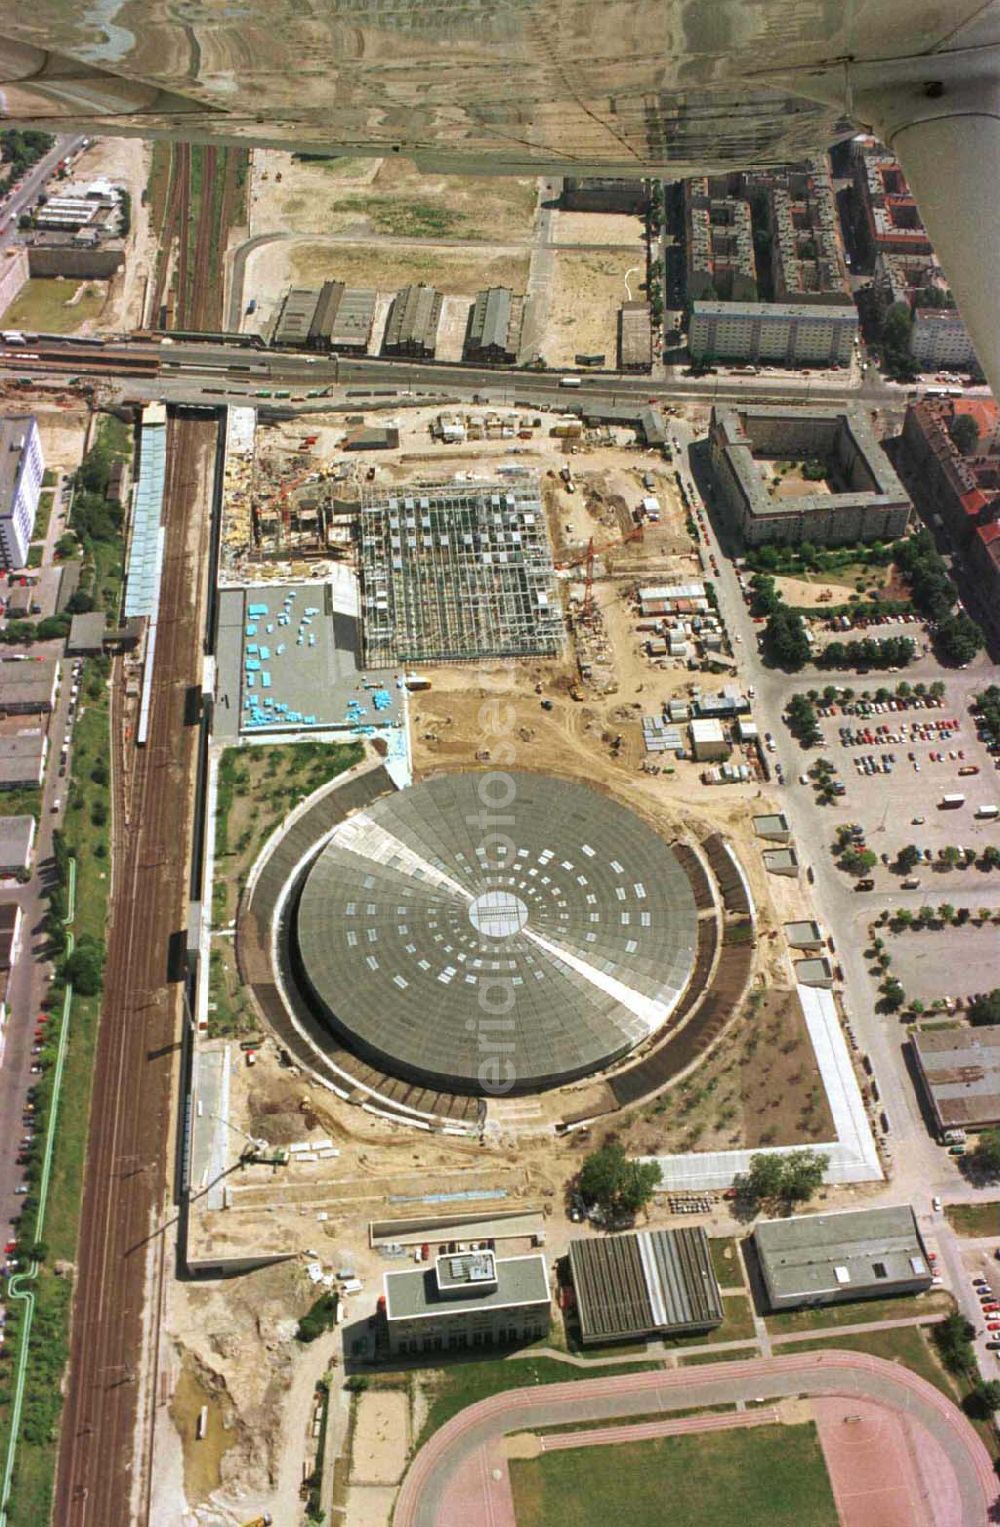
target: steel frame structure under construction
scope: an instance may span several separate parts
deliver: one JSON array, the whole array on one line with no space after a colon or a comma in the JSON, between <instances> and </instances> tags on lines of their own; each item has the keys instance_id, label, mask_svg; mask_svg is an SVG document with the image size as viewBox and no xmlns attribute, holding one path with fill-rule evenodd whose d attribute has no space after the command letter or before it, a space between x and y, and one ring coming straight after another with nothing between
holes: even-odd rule
<instances>
[{"instance_id":1,"label":"steel frame structure under construction","mask_svg":"<svg viewBox=\"0 0 1000 1527\"><path fill-rule=\"evenodd\" d=\"M364 491L361 514L361 566L365 664L379 669L403 662L426 663L509 656L557 655L563 646L564 627L539 479L528 472L502 481L456 482Z\"/></svg>"}]
</instances>

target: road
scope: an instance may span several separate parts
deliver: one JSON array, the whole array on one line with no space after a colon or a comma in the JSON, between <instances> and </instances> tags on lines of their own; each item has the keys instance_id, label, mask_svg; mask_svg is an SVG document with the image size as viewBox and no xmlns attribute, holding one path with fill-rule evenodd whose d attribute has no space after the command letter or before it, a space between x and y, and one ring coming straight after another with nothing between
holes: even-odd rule
<instances>
[{"instance_id":1,"label":"road","mask_svg":"<svg viewBox=\"0 0 1000 1527\"><path fill-rule=\"evenodd\" d=\"M858 1399L866 1397L914 1423L936 1440L951 1466L960 1498L962 1527L983 1527L997 1500L997 1483L988 1452L968 1421L944 1395L906 1368L865 1354L834 1351L711 1364L710 1371L698 1368L653 1372L506 1391L465 1409L444 1425L415 1456L401 1486L393 1517L394 1527L441 1527L446 1520L458 1520L456 1478L474 1479L474 1495L467 1499L469 1523L502 1520L504 1470L480 1469L478 1480L469 1465L492 1449L495 1458L502 1437L534 1428L794 1396L848 1395Z\"/></svg>"},{"instance_id":2,"label":"road","mask_svg":"<svg viewBox=\"0 0 1000 1527\"><path fill-rule=\"evenodd\" d=\"M57 137L53 146L26 174L18 191L14 192L0 213L0 219L7 227L0 237L0 251L20 242L17 230L17 224L20 214L34 204L39 193L61 160L71 154L83 144L83 135Z\"/></svg>"},{"instance_id":3,"label":"road","mask_svg":"<svg viewBox=\"0 0 1000 1527\"><path fill-rule=\"evenodd\" d=\"M116 1527L147 1522L147 1458L136 1434L140 1404L152 1405L156 1395L140 1394L143 1345L158 1342L158 1320L143 1329L144 1297L165 1252L170 1118L179 1033L181 987L167 969L171 934L185 928L195 729L184 725L185 687L200 681L209 517L203 511L210 494L217 428L214 421L170 421L165 505L166 545L148 746L124 749L129 778L122 779L118 745L112 746L115 801L113 856L115 875L110 908L104 999L98 1035L74 1298L67 1394L60 1437L54 1516L60 1527Z\"/></svg>"},{"instance_id":4,"label":"road","mask_svg":"<svg viewBox=\"0 0 1000 1527\"><path fill-rule=\"evenodd\" d=\"M983 1200L995 1195L995 1190L974 1188L929 1134L904 1056L905 1035L897 1019L882 1017L875 1010L877 994L864 954L868 924L882 906L921 905L927 898L927 889L863 897L863 905L828 853L830 823L815 806L813 787L800 785L801 755L782 720L790 696L817 686L814 671L790 676L765 666L757 649L758 631L744 601L731 558L733 547L721 543L715 515L707 511L705 539L720 571L713 576L733 646L741 686L755 688L754 713L762 732L771 731L777 744L774 758L782 763L786 783L769 787L787 816L803 863L813 868L812 902L822 924L835 934L837 957L844 971L843 1000L861 1050L870 1056L882 1105L892 1122L892 1176L876 1196L887 1203L912 1202L923 1231L933 1237L939 1249L942 1279L978 1333L976 1345L981 1368L987 1377L998 1376L997 1354L987 1351L980 1307L962 1266L960 1246L943 1215L935 1213L930 1204L935 1193L952 1202ZM967 672L947 673L949 714L963 714L971 695L982 687L990 666L983 656ZM706 502L692 475L690 449L698 433L682 420L671 420L671 430L682 446L679 469L693 502ZM941 667L928 658L906 668L908 682L942 678ZM970 886L967 892L948 891L953 904L979 905L984 899L982 887ZM822 683L857 685L857 674L823 672Z\"/></svg>"}]
</instances>

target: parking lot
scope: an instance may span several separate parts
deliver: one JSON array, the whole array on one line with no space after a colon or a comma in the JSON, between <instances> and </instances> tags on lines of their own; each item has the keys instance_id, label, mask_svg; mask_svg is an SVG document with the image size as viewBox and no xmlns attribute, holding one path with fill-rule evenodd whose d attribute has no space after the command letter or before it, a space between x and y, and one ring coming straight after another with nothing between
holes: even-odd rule
<instances>
[{"instance_id":1,"label":"parking lot","mask_svg":"<svg viewBox=\"0 0 1000 1527\"><path fill-rule=\"evenodd\" d=\"M905 879L907 890L994 889L1000 886L999 872L973 867L989 844L1000 848L999 820L977 814L1000 802L997 760L977 737L975 721L964 704L949 698L947 687L942 699L839 704L816 709L822 745L802 756L803 772L821 755L836 767L835 782L845 787L830 814L830 840L841 822L861 825L864 843L881 861L871 873L877 889L901 888ZM905 872L894 866L899 851L910 844L920 849L920 863ZM952 866L940 858L941 850L950 846L964 849L963 862Z\"/></svg>"}]
</instances>

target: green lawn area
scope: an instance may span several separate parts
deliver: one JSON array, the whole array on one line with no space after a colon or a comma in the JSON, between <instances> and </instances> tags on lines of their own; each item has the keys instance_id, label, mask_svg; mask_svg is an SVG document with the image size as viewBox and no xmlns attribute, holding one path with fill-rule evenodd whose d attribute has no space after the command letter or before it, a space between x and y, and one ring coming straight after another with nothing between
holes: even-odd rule
<instances>
[{"instance_id":1,"label":"green lawn area","mask_svg":"<svg viewBox=\"0 0 1000 1527\"><path fill-rule=\"evenodd\" d=\"M1000 1200L970 1204L945 1204L945 1214L957 1234L974 1238L1000 1236Z\"/></svg>"},{"instance_id":2,"label":"green lawn area","mask_svg":"<svg viewBox=\"0 0 1000 1527\"><path fill-rule=\"evenodd\" d=\"M739 1240L735 1238L709 1238L709 1246L715 1275L722 1287L744 1287L743 1269Z\"/></svg>"},{"instance_id":3,"label":"green lawn area","mask_svg":"<svg viewBox=\"0 0 1000 1527\"><path fill-rule=\"evenodd\" d=\"M75 333L86 321L98 319L106 302L107 282L87 282L85 293L78 302L68 305L81 284L76 280L51 277L29 279L4 315L5 327L63 334Z\"/></svg>"},{"instance_id":4,"label":"green lawn area","mask_svg":"<svg viewBox=\"0 0 1000 1527\"><path fill-rule=\"evenodd\" d=\"M246 876L273 829L305 798L323 784L360 762L364 755L361 742L337 745L314 742L228 749L220 756L215 831L215 876L213 888L213 921L217 926L232 920Z\"/></svg>"},{"instance_id":5,"label":"green lawn area","mask_svg":"<svg viewBox=\"0 0 1000 1527\"><path fill-rule=\"evenodd\" d=\"M838 1518L816 1430L812 1424L765 1427L734 1432L660 1438L649 1442L552 1452L531 1460L512 1459L510 1469L518 1527L605 1527L609 1521L627 1522L630 1527L660 1527L665 1521L721 1527L836 1527Z\"/></svg>"},{"instance_id":6,"label":"green lawn area","mask_svg":"<svg viewBox=\"0 0 1000 1527\"><path fill-rule=\"evenodd\" d=\"M34 817L37 823L40 817L42 797L41 790L37 788L26 788L0 792L0 814L7 816L29 815Z\"/></svg>"},{"instance_id":7,"label":"green lawn area","mask_svg":"<svg viewBox=\"0 0 1000 1527\"><path fill-rule=\"evenodd\" d=\"M422 1446L437 1429L466 1407L495 1394L514 1388L529 1387L537 1384L565 1382L649 1371L661 1368L662 1364L655 1362L606 1365L595 1371L549 1357L527 1357L477 1362L454 1362L440 1372L418 1444Z\"/></svg>"},{"instance_id":8,"label":"green lawn area","mask_svg":"<svg viewBox=\"0 0 1000 1527\"><path fill-rule=\"evenodd\" d=\"M798 1352L833 1348L866 1352L904 1365L936 1387L951 1400L956 1400L956 1390L937 1358L922 1327L903 1327L889 1330L877 1330L795 1343L791 1350Z\"/></svg>"},{"instance_id":9,"label":"green lawn area","mask_svg":"<svg viewBox=\"0 0 1000 1527\"><path fill-rule=\"evenodd\" d=\"M922 1316L943 1316L949 1313L955 1304L950 1295L943 1292L931 1291L923 1295L882 1299L860 1300L847 1304L818 1308L785 1311L765 1317L767 1331L774 1335L896 1319L918 1318Z\"/></svg>"},{"instance_id":10,"label":"green lawn area","mask_svg":"<svg viewBox=\"0 0 1000 1527\"><path fill-rule=\"evenodd\" d=\"M55 496L54 491L42 491L40 496L38 509L32 534L34 541L43 541L47 532Z\"/></svg>"},{"instance_id":11,"label":"green lawn area","mask_svg":"<svg viewBox=\"0 0 1000 1527\"><path fill-rule=\"evenodd\" d=\"M755 1346L747 1346L746 1348L735 1350L713 1350L710 1346L700 1352L684 1355L679 1358L681 1366L694 1366L711 1362L736 1361L749 1360L759 1356L759 1349Z\"/></svg>"}]
</instances>

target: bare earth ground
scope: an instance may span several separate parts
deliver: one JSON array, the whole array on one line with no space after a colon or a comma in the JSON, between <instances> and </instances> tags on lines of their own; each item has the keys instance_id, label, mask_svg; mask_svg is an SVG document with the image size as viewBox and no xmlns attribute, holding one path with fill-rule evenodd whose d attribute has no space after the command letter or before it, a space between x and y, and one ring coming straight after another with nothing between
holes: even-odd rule
<instances>
[{"instance_id":1,"label":"bare earth ground","mask_svg":"<svg viewBox=\"0 0 1000 1527\"><path fill-rule=\"evenodd\" d=\"M551 307L546 320L542 345L543 355L550 366L558 367L572 364L576 354L606 354L609 364L614 364L616 354L618 309L631 292L634 300L641 296L637 285L646 276L642 251L627 249L620 252L556 253ZM625 274L638 267L630 279L630 288L626 287Z\"/></svg>"},{"instance_id":2,"label":"bare earth ground","mask_svg":"<svg viewBox=\"0 0 1000 1527\"><path fill-rule=\"evenodd\" d=\"M926 1003L944 996L960 996L991 989L997 984L998 937L996 929L989 926L975 928L968 924L962 927L944 928L921 932L908 931L891 938L892 973L901 981L908 998L918 998ZM929 881L927 900L934 906L948 899L945 894L934 895Z\"/></svg>"},{"instance_id":3,"label":"bare earth ground","mask_svg":"<svg viewBox=\"0 0 1000 1527\"><path fill-rule=\"evenodd\" d=\"M142 196L148 180L151 160L151 145L146 140L123 138L99 138L78 160L72 178L82 180L104 176L127 187L131 200L131 230L126 248L125 269L111 282L107 302L97 322L83 332L125 331L142 326L146 281L153 267L156 244L150 230L149 209L142 204Z\"/></svg>"},{"instance_id":4,"label":"bare earth ground","mask_svg":"<svg viewBox=\"0 0 1000 1527\"><path fill-rule=\"evenodd\" d=\"M602 244L634 247L637 257L644 257L644 224L642 218L620 214L567 211L560 209L554 213L551 222L551 237L554 244Z\"/></svg>"},{"instance_id":5,"label":"bare earth ground","mask_svg":"<svg viewBox=\"0 0 1000 1527\"><path fill-rule=\"evenodd\" d=\"M419 172L410 161L398 158L300 162L282 151L254 149L251 234L292 229L300 233L336 233L360 223L365 231L421 235L421 225L430 221L444 237L508 243L529 237L536 204L536 181L532 178L436 176Z\"/></svg>"},{"instance_id":6,"label":"bare earth ground","mask_svg":"<svg viewBox=\"0 0 1000 1527\"><path fill-rule=\"evenodd\" d=\"M891 575L891 568L848 566L828 573L807 574L799 577L776 576L776 585L782 597L795 607L816 607L826 603L843 604L861 579L872 588L887 589L887 597L894 597L888 591Z\"/></svg>"},{"instance_id":7,"label":"bare earth ground","mask_svg":"<svg viewBox=\"0 0 1000 1527\"><path fill-rule=\"evenodd\" d=\"M359 1395L357 1399L352 1453L351 1484L390 1485L399 1482L406 1464L409 1450L409 1403L407 1394L403 1390L373 1389Z\"/></svg>"}]
</instances>

